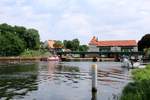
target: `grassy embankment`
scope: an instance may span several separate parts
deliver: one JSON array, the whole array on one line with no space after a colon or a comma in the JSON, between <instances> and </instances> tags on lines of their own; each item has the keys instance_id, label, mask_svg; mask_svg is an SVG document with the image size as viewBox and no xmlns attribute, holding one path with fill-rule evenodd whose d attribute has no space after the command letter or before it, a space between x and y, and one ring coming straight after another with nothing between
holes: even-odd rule
<instances>
[{"instance_id":1,"label":"grassy embankment","mask_svg":"<svg viewBox=\"0 0 150 100\"><path fill-rule=\"evenodd\" d=\"M51 53L45 50L26 50L22 53L21 53L20 57L46 57L52 55Z\"/></svg>"},{"instance_id":2,"label":"grassy embankment","mask_svg":"<svg viewBox=\"0 0 150 100\"><path fill-rule=\"evenodd\" d=\"M121 100L150 100L150 65L147 65L147 67L143 69L136 69L132 71L133 78L134 82L129 83L124 89L121 97Z\"/></svg>"}]
</instances>

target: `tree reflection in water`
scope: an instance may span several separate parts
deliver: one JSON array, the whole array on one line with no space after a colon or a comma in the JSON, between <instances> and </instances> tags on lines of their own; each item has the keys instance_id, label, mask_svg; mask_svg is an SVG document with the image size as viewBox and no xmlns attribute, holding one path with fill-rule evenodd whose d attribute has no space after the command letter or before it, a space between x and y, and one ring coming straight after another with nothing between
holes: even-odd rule
<instances>
[{"instance_id":1,"label":"tree reflection in water","mask_svg":"<svg viewBox=\"0 0 150 100\"><path fill-rule=\"evenodd\" d=\"M22 97L26 95L29 91L32 91L37 90L37 84L36 79L37 81L38 68L37 64L12 64L14 65L2 64L4 65L0 65L0 99L4 98L7 99L12 99L17 98L17 99Z\"/></svg>"},{"instance_id":2,"label":"tree reflection in water","mask_svg":"<svg viewBox=\"0 0 150 100\"><path fill-rule=\"evenodd\" d=\"M80 72L80 71L79 67L73 66L61 65L59 65L56 67L58 71L67 72Z\"/></svg>"}]
</instances>

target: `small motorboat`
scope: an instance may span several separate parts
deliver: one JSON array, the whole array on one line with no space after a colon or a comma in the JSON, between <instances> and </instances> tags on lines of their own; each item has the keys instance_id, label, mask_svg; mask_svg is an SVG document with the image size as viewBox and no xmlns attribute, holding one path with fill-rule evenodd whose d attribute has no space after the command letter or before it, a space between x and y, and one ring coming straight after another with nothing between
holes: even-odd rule
<instances>
[{"instance_id":1,"label":"small motorboat","mask_svg":"<svg viewBox=\"0 0 150 100\"><path fill-rule=\"evenodd\" d=\"M43 61L60 61L60 58L57 56L50 56L48 57L44 57L39 60Z\"/></svg>"},{"instance_id":2,"label":"small motorboat","mask_svg":"<svg viewBox=\"0 0 150 100\"><path fill-rule=\"evenodd\" d=\"M52 57L48 57L47 60L48 61L60 61L60 58L57 56L50 56Z\"/></svg>"}]
</instances>

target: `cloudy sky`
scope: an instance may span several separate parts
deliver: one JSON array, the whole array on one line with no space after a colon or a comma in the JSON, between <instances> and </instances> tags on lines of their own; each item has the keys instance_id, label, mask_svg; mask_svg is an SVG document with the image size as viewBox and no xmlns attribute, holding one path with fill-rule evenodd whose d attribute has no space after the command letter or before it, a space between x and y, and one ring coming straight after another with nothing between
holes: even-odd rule
<instances>
[{"instance_id":1,"label":"cloudy sky","mask_svg":"<svg viewBox=\"0 0 150 100\"><path fill-rule=\"evenodd\" d=\"M0 0L0 23L7 23L13 25L19 25L24 26L28 28L35 28L39 31L42 42L43 41L50 39L60 40L78 38L81 40L81 43L88 43L92 36L96 36L102 40L130 39L134 39L138 40L145 34L150 32L150 0Z\"/></svg>"}]
</instances>

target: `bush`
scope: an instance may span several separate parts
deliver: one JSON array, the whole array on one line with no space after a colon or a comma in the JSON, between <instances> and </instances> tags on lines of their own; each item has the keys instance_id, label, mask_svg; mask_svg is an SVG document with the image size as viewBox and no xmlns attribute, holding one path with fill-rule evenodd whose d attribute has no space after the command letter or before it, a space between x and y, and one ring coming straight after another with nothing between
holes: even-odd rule
<instances>
[{"instance_id":1,"label":"bush","mask_svg":"<svg viewBox=\"0 0 150 100\"><path fill-rule=\"evenodd\" d=\"M35 50L30 50L26 49L23 53L22 52L20 56L25 57L33 57L44 56L44 57L52 55L50 52L42 50L37 50L39 51Z\"/></svg>"},{"instance_id":2,"label":"bush","mask_svg":"<svg viewBox=\"0 0 150 100\"><path fill-rule=\"evenodd\" d=\"M150 75L149 77L150 73L150 65L149 65L144 69L137 69L132 72L134 81L133 83L129 83L124 89L121 97L121 100L149 100L150 96Z\"/></svg>"}]
</instances>

